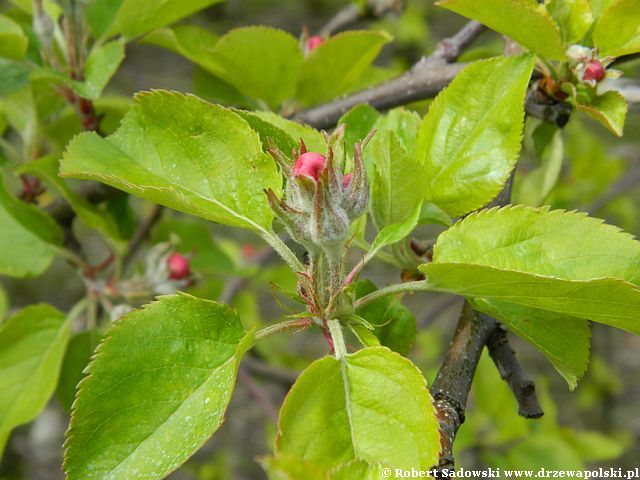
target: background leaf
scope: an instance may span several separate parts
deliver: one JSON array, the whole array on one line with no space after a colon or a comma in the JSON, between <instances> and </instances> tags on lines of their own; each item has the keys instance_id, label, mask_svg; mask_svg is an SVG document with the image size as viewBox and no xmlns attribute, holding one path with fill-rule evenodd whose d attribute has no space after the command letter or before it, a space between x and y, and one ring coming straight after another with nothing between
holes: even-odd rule
<instances>
[{"instance_id":1,"label":"background leaf","mask_svg":"<svg viewBox=\"0 0 640 480\"><path fill-rule=\"evenodd\" d=\"M88 375L80 384L66 441L65 471L70 480L137 478L147 480L163 478L180 465L204 443L222 423L224 412L230 399L240 358L250 345L251 337L245 333L236 313L227 306L182 294L164 297L123 317L105 335L86 371Z\"/></svg>"},{"instance_id":2,"label":"background leaf","mask_svg":"<svg viewBox=\"0 0 640 480\"><path fill-rule=\"evenodd\" d=\"M286 398L281 411L276 446L276 455L283 453L292 455L326 470L351 460L361 460L404 468L428 469L437 462L440 442L435 411L423 376L410 361L383 347L365 348L345 357L344 364L332 357L326 357L313 363L300 376Z\"/></svg>"},{"instance_id":3,"label":"background leaf","mask_svg":"<svg viewBox=\"0 0 640 480\"><path fill-rule=\"evenodd\" d=\"M213 60L219 65L222 78L250 97L262 100L274 108L293 96L302 62L302 54L298 41L287 32L263 26L254 26L235 29L223 36L216 44L212 53Z\"/></svg>"},{"instance_id":4,"label":"background leaf","mask_svg":"<svg viewBox=\"0 0 640 480\"><path fill-rule=\"evenodd\" d=\"M593 40L595 44L600 50L601 56L609 56L618 57L624 55L640 52L640 24L637 20L640 16L640 0L618 0L610 2L602 13L595 26L593 32Z\"/></svg>"},{"instance_id":5,"label":"background leaf","mask_svg":"<svg viewBox=\"0 0 640 480\"><path fill-rule=\"evenodd\" d=\"M533 60L529 55L520 57L498 58L476 62L463 70L432 104L421 126L418 141L418 157L428 170L425 182L426 197L451 216L459 216L484 206L499 193L517 160L520 147L524 114L524 98L533 67Z\"/></svg>"},{"instance_id":6,"label":"background leaf","mask_svg":"<svg viewBox=\"0 0 640 480\"><path fill-rule=\"evenodd\" d=\"M0 229L2 233L0 237L0 250L3 254L0 258L0 274L16 277L25 277L37 275L46 270L57 252L62 239L62 233L56 223L42 210L13 198L4 188L2 175L0 175Z\"/></svg>"},{"instance_id":7,"label":"background leaf","mask_svg":"<svg viewBox=\"0 0 640 480\"><path fill-rule=\"evenodd\" d=\"M0 15L0 57L15 59L22 59L26 52L28 44L28 40L26 36L19 25L7 16Z\"/></svg>"},{"instance_id":8,"label":"background leaf","mask_svg":"<svg viewBox=\"0 0 640 480\"><path fill-rule=\"evenodd\" d=\"M99 97L109 81L117 70L124 57L124 42L116 40L99 47L91 52L87 59L84 70L84 77L82 81L72 79L64 73L46 67L38 68L31 73L31 80L48 80L68 87L83 98L96 99Z\"/></svg>"},{"instance_id":9,"label":"background leaf","mask_svg":"<svg viewBox=\"0 0 640 480\"><path fill-rule=\"evenodd\" d=\"M97 180L154 202L214 221L230 225L261 231L269 229L273 216L262 190L266 188L280 189L281 178L272 159L263 153L258 135L236 114L222 107L210 104L193 96L163 91L136 95L135 106L127 113L119 130L104 140L94 133L81 134L69 145L61 163L61 175Z\"/></svg>"},{"instance_id":10,"label":"background leaf","mask_svg":"<svg viewBox=\"0 0 640 480\"><path fill-rule=\"evenodd\" d=\"M70 335L70 323L63 314L47 304L40 304L27 307L17 313L0 326L0 435L10 432L12 428L30 421L36 417L45 406L55 389L66 346Z\"/></svg>"},{"instance_id":11,"label":"background leaf","mask_svg":"<svg viewBox=\"0 0 640 480\"><path fill-rule=\"evenodd\" d=\"M332 99L344 93L357 82L371 64L378 54L383 45L389 42L391 38L387 33L367 30L340 33L329 38L305 57L298 84L296 98L304 105L311 105Z\"/></svg>"}]
</instances>

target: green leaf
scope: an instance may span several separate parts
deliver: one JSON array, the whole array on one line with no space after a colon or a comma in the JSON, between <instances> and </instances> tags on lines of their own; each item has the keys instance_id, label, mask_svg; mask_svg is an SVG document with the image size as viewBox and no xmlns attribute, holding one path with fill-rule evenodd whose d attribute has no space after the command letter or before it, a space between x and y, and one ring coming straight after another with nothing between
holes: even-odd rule
<instances>
[{"instance_id":1,"label":"green leaf","mask_svg":"<svg viewBox=\"0 0 640 480\"><path fill-rule=\"evenodd\" d=\"M47 67L42 67L32 71L30 78L33 80L48 80L68 87L83 98L96 99L101 95L104 89L117 70L124 57L124 42L117 40L108 43L93 50L87 59L84 70L84 79L80 81L72 79L65 74Z\"/></svg>"},{"instance_id":2,"label":"green leaf","mask_svg":"<svg viewBox=\"0 0 640 480\"><path fill-rule=\"evenodd\" d=\"M247 110L234 109L234 112L244 119L249 125L260 137L263 149L268 150L270 141L274 143L278 149L286 155L290 155L294 148L298 147L300 137L294 140L290 133L281 128L268 119L278 116L274 113L264 118L256 112L246 111ZM300 126L293 127L298 130ZM292 129L289 129L289 132L293 133Z\"/></svg>"},{"instance_id":3,"label":"green leaf","mask_svg":"<svg viewBox=\"0 0 640 480\"><path fill-rule=\"evenodd\" d=\"M535 346L544 354L567 382L568 386L572 390L577 386L577 382L584 374L588 368L591 334L588 321L552 312L507 303L477 299L472 302L474 308L488 314L497 319L509 329Z\"/></svg>"},{"instance_id":4,"label":"green leaf","mask_svg":"<svg viewBox=\"0 0 640 480\"><path fill-rule=\"evenodd\" d=\"M29 76L29 68L22 62L9 61L0 57L0 95L4 96L19 90L27 85Z\"/></svg>"},{"instance_id":5,"label":"green leaf","mask_svg":"<svg viewBox=\"0 0 640 480\"><path fill-rule=\"evenodd\" d=\"M167 0L150 2L142 0L95 0L87 7L86 14L88 23L96 37L111 36L121 32L128 40L144 34L152 30L165 26L205 8L220 2L223 0L190 0L186 2L182 0Z\"/></svg>"},{"instance_id":6,"label":"green leaf","mask_svg":"<svg viewBox=\"0 0 640 480\"><path fill-rule=\"evenodd\" d=\"M547 123L542 123L534 133L533 142L538 143L535 135L540 129L547 130L549 125L553 126L551 131L544 133L550 137L541 140L540 152L538 160L540 165L528 173L523 178L518 175L514 183L514 192L513 197L516 203L531 206L540 206L545 200L555 185L557 181L561 171L564 155L562 132L554 125ZM534 150L538 150L538 144Z\"/></svg>"},{"instance_id":7,"label":"green leaf","mask_svg":"<svg viewBox=\"0 0 640 480\"><path fill-rule=\"evenodd\" d=\"M0 14L0 57L2 57L19 60L23 58L26 53L28 43L28 39L19 25L10 18Z\"/></svg>"},{"instance_id":8,"label":"green leaf","mask_svg":"<svg viewBox=\"0 0 640 480\"><path fill-rule=\"evenodd\" d=\"M54 188L69 204L77 215L88 227L96 230L102 234L116 251L123 252L127 246L127 242L122 237L118 225L113 217L102 209L86 200L66 185L63 179L58 176L58 161L57 157L51 156L46 156L29 163L20 169L20 173L29 173L38 177L48 185Z\"/></svg>"},{"instance_id":9,"label":"green leaf","mask_svg":"<svg viewBox=\"0 0 640 480\"><path fill-rule=\"evenodd\" d=\"M212 51L212 59L220 68L220 76L226 81L248 96L265 102L274 109L285 100L293 96L302 63L302 54L297 40L286 32L263 26L253 26L232 30L219 40Z\"/></svg>"},{"instance_id":10,"label":"green leaf","mask_svg":"<svg viewBox=\"0 0 640 480\"><path fill-rule=\"evenodd\" d=\"M324 472L310 464L291 455L284 454L280 454L275 457L268 457L259 459L260 464L268 475L269 480L297 480L304 478L307 480L328 480Z\"/></svg>"},{"instance_id":11,"label":"green leaf","mask_svg":"<svg viewBox=\"0 0 640 480\"><path fill-rule=\"evenodd\" d=\"M214 63L210 65L212 61L211 54L215 45L219 40L219 36L201 27L194 25L179 25L175 27L158 29L151 32L141 39L141 42L165 48L181 55L196 64L202 67L206 70L213 69L212 73L216 73L219 67Z\"/></svg>"},{"instance_id":12,"label":"green leaf","mask_svg":"<svg viewBox=\"0 0 640 480\"><path fill-rule=\"evenodd\" d=\"M308 54L305 59L302 67L296 94L296 98L304 105L311 105L332 99L344 93L359 80L377 56L383 45L389 42L392 38L386 33L381 31L361 30L340 33L331 37Z\"/></svg>"},{"instance_id":13,"label":"green leaf","mask_svg":"<svg viewBox=\"0 0 640 480\"><path fill-rule=\"evenodd\" d=\"M439 207L431 202L425 201L422 205L420 215L418 220L418 224L432 224L441 225L447 227L451 226L453 222L450 216Z\"/></svg>"},{"instance_id":14,"label":"green leaf","mask_svg":"<svg viewBox=\"0 0 640 480\"><path fill-rule=\"evenodd\" d=\"M526 56L497 58L476 62L463 70L443 92L436 98L422 124L418 140L418 157L427 169L427 176L424 183L427 199L436 204L452 217L462 215L485 205L497 195L508 178L518 158L522 133L524 113L524 99L533 67L533 57Z\"/></svg>"},{"instance_id":15,"label":"green leaf","mask_svg":"<svg viewBox=\"0 0 640 480\"><path fill-rule=\"evenodd\" d=\"M14 198L4 189L2 176L0 173L0 232L0 251L4 252L0 259L0 274L15 277L27 277L41 274L46 270L58 251L58 247L62 241L62 232L56 223L42 210Z\"/></svg>"},{"instance_id":16,"label":"green leaf","mask_svg":"<svg viewBox=\"0 0 640 480\"><path fill-rule=\"evenodd\" d=\"M289 120L277 114L266 111L256 111L251 113L265 122L269 123L288 134L298 146L300 139L303 139L309 151L324 153L326 152L326 143L322 134L317 130L310 126ZM282 152L286 154L290 154L290 152Z\"/></svg>"},{"instance_id":17,"label":"green leaf","mask_svg":"<svg viewBox=\"0 0 640 480\"><path fill-rule=\"evenodd\" d=\"M56 391L56 395L62 405L67 412L70 412L75 395L77 386L84 376L83 371L88 364L91 356L102 337L101 333L95 330L87 330L79 333L73 336L69 342L61 368L59 381Z\"/></svg>"},{"instance_id":18,"label":"green leaf","mask_svg":"<svg viewBox=\"0 0 640 480\"><path fill-rule=\"evenodd\" d=\"M563 429L561 432L563 437L584 460L592 462L600 462L608 460L616 460L623 454L626 449L625 442L621 439L605 435L596 431L576 431L569 429Z\"/></svg>"},{"instance_id":19,"label":"green leaf","mask_svg":"<svg viewBox=\"0 0 640 480\"><path fill-rule=\"evenodd\" d=\"M228 306L182 294L165 297L125 316L111 327L86 370L87 376L80 384L74 406L66 442L65 470L69 480L161 479L179 466L203 444L220 425L231 396L240 359L251 343L251 335L244 332L237 314Z\"/></svg>"},{"instance_id":20,"label":"green leaf","mask_svg":"<svg viewBox=\"0 0 640 480\"><path fill-rule=\"evenodd\" d=\"M612 2L604 9L593 30L593 40L595 44L600 50L601 56L610 56L617 57L640 52L640 22L636 19L640 18L640 0L618 0Z\"/></svg>"},{"instance_id":21,"label":"green leaf","mask_svg":"<svg viewBox=\"0 0 640 480\"><path fill-rule=\"evenodd\" d=\"M565 60L566 56L561 33L559 29L545 8L535 0L484 0L480 2L473 0L439 0L436 5L444 7L466 17L479 21L494 30L513 39L532 52L538 55L551 60Z\"/></svg>"},{"instance_id":22,"label":"green leaf","mask_svg":"<svg viewBox=\"0 0 640 480\"><path fill-rule=\"evenodd\" d=\"M379 112L368 104L358 104L342 116L338 121L338 125L346 124L344 136L345 151L349 153L353 152L353 148L356 142L363 140L373 128L377 120L380 116Z\"/></svg>"},{"instance_id":23,"label":"green leaf","mask_svg":"<svg viewBox=\"0 0 640 480\"><path fill-rule=\"evenodd\" d=\"M480 298L517 304L599 322L636 333L640 333L640 287L640 242L617 228L580 213L518 206L487 210L470 215L440 236L434 248L434 262L420 267L428 276L428 283L436 290L447 291L471 298Z\"/></svg>"},{"instance_id":24,"label":"green leaf","mask_svg":"<svg viewBox=\"0 0 640 480\"><path fill-rule=\"evenodd\" d=\"M164 91L138 94L135 98L135 105L127 114L117 132L104 139L93 133L85 133L78 136L71 142L61 162L61 175L100 181L140 197L191 214L221 223L263 232L269 229L273 216L263 192L265 188L281 189L281 178L272 159L263 153L258 135L236 114L222 107L210 104L193 96Z\"/></svg>"},{"instance_id":25,"label":"green leaf","mask_svg":"<svg viewBox=\"0 0 640 480\"><path fill-rule=\"evenodd\" d=\"M372 218L377 228L381 229L389 225L401 223L407 220L423 202L425 193L424 184L427 178L424 166L405 150L395 133L391 131L378 132L367 149L367 154L374 159L373 177L371 183L371 201L370 205Z\"/></svg>"},{"instance_id":26,"label":"green leaf","mask_svg":"<svg viewBox=\"0 0 640 480\"><path fill-rule=\"evenodd\" d=\"M356 460L341 465L330 472L329 480L351 480L355 479L362 480L377 480L386 478L390 478L390 476L384 474L382 465L375 463L370 463L358 460Z\"/></svg>"},{"instance_id":27,"label":"green leaf","mask_svg":"<svg viewBox=\"0 0 640 480\"><path fill-rule=\"evenodd\" d=\"M0 285L0 324L2 324L6 314L9 308L9 300L5 289Z\"/></svg>"},{"instance_id":28,"label":"green leaf","mask_svg":"<svg viewBox=\"0 0 640 480\"><path fill-rule=\"evenodd\" d=\"M578 97L576 104L577 109L585 113L589 116L602 124L614 134L618 136L622 136L628 106L626 101L622 95L616 91L611 90L596 96L588 103L581 103L582 97Z\"/></svg>"},{"instance_id":29,"label":"green leaf","mask_svg":"<svg viewBox=\"0 0 640 480\"><path fill-rule=\"evenodd\" d=\"M545 5L552 17L560 28L564 42L569 45L579 43L584 37L593 23L594 18L589 0L552 0Z\"/></svg>"},{"instance_id":30,"label":"green leaf","mask_svg":"<svg viewBox=\"0 0 640 480\"><path fill-rule=\"evenodd\" d=\"M396 223L386 226L379 231L374 240L369 251L367 253L365 262L374 257L382 247L399 242L410 234L416 226L421 209L421 205L418 205L410 216L403 223Z\"/></svg>"},{"instance_id":31,"label":"green leaf","mask_svg":"<svg viewBox=\"0 0 640 480\"><path fill-rule=\"evenodd\" d=\"M400 468L428 469L437 462L440 448L440 439L435 411L424 377L409 360L383 347L365 348L346 356L342 362L332 357L326 357L311 364L300 376L287 396L281 410L276 445L276 455L289 454L327 470L352 460L375 462Z\"/></svg>"},{"instance_id":32,"label":"green leaf","mask_svg":"<svg viewBox=\"0 0 640 480\"><path fill-rule=\"evenodd\" d=\"M17 313L0 326L0 436L15 427L28 422L35 418L45 406L55 389L66 346L70 335L70 323L63 314L47 304L40 304L27 307Z\"/></svg>"},{"instance_id":33,"label":"green leaf","mask_svg":"<svg viewBox=\"0 0 640 480\"><path fill-rule=\"evenodd\" d=\"M410 310L403 305L399 300L387 295L357 310L356 313L376 328L372 331L378 338L380 343L394 351L406 356L415 342L417 331L415 318ZM377 290L376 285L369 280L362 280L356 283L356 298L360 298Z\"/></svg>"}]
</instances>

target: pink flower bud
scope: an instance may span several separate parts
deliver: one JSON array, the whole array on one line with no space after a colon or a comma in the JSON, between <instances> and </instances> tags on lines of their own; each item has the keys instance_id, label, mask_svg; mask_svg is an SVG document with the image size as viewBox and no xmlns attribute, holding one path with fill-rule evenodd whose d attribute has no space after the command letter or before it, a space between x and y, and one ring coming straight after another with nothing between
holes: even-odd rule
<instances>
[{"instance_id":1,"label":"pink flower bud","mask_svg":"<svg viewBox=\"0 0 640 480\"><path fill-rule=\"evenodd\" d=\"M352 173L348 173L343 176L343 187L346 188L348 187L351 182L353 175Z\"/></svg>"},{"instance_id":2,"label":"pink flower bud","mask_svg":"<svg viewBox=\"0 0 640 480\"><path fill-rule=\"evenodd\" d=\"M250 260L256 255L256 251L255 247L251 244L246 243L242 245L242 255L245 259Z\"/></svg>"},{"instance_id":3,"label":"pink flower bud","mask_svg":"<svg viewBox=\"0 0 640 480\"><path fill-rule=\"evenodd\" d=\"M167 259L167 263L169 270L169 278L173 280L181 280L186 278L191 275L189 259L183 255L177 252L171 254Z\"/></svg>"},{"instance_id":4,"label":"pink flower bud","mask_svg":"<svg viewBox=\"0 0 640 480\"><path fill-rule=\"evenodd\" d=\"M326 157L314 152L306 152L299 156L294 166L293 172L295 177L306 176L313 179L317 183L319 176L326 167Z\"/></svg>"},{"instance_id":5,"label":"pink flower bud","mask_svg":"<svg viewBox=\"0 0 640 480\"><path fill-rule=\"evenodd\" d=\"M591 60L587 65L584 72L583 77L583 81L591 81L600 82L605 76L606 72L604 67L600 61L596 60Z\"/></svg>"},{"instance_id":6,"label":"pink flower bud","mask_svg":"<svg viewBox=\"0 0 640 480\"><path fill-rule=\"evenodd\" d=\"M307 40L306 45L308 53L312 51L324 43L324 39L320 36L310 36Z\"/></svg>"}]
</instances>

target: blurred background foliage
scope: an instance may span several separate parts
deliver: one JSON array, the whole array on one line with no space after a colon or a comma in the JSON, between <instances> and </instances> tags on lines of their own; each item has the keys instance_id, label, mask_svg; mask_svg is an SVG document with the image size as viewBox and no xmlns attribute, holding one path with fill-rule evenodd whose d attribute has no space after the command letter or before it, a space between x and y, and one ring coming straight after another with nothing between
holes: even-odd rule
<instances>
[{"instance_id":1,"label":"blurred background foliage","mask_svg":"<svg viewBox=\"0 0 640 480\"><path fill-rule=\"evenodd\" d=\"M594 324L590 369L575 391L569 392L564 381L538 351L518 338L511 338L522 363L536 382L546 415L540 420L526 420L517 416L517 403L491 362L484 358L479 367L468 408L456 445L458 464L468 469L485 467L578 469L597 466L636 467L640 458L640 337ZM614 138L601 126L575 115L559 135L530 119L513 195L518 202L587 211L637 235L640 231L640 116L635 102L628 117L623 139ZM184 466L169 478L202 480L265 478L258 463L248 460L269 453L275 431L274 414L298 372L312 360L326 353L326 345L317 331L293 337L275 337L258 345L241 371L237 389L222 430ZM295 290L295 277L278 261L260 262L263 246L244 233L167 211L151 233L152 243L175 241L182 252L193 252L192 268L199 280L190 290L194 295L217 299L238 277L245 280L232 302L247 327L269 324L279 316L287 293ZM225 96L218 80L178 54L152 44L144 37L127 45L125 61L95 106L104 116L101 127L106 134L114 130L136 91L158 88L192 92L213 101ZM75 378L63 378L56 398L35 422L15 430L0 466L0 479L61 479L62 441ZM431 4L431 0L408 0L404 12L356 26L388 31L395 40L386 45L377 63L376 81L401 73L432 49L438 40L457 30L466 20ZM337 0L227 0L179 22L198 25L219 36L235 27L258 24L276 26L298 37L305 27L315 33L345 2ZM414 346L409 355L432 381L462 305L460 299L441 294L418 294L404 300L416 319L418 329ZM10 300L11 311L42 300L66 311L84 293L84 286L72 267L59 258L45 274L30 281L1 279L0 306ZM15 91L1 104L5 113L13 108L12 119L34 115L47 120L43 132L52 151L59 153L81 126L75 114L52 89L35 86L35 106L22 90ZM501 54L504 41L495 33L484 33L460 60L466 61ZM76 222L74 230L94 261L102 260L107 252L91 230ZM88 335L74 337L74 354L64 361L82 366L98 339ZM369 276L379 284L389 283L398 272L379 262L367 267ZM4 92L22 73L18 69L0 79L0 94ZM147 215L151 206L131 198L134 214ZM626 78L638 78L639 61L624 65ZM10 139L17 134L0 114L0 131ZM125 237L131 235L136 220L120 222ZM409 106L424 114L430 102L422 101ZM554 169L560 171L557 186L547 185ZM15 11L13 3L2 1L0 12ZM149 250L142 250L137 257L141 263ZM438 231L422 231L424 237L434 236Z\"/></svg>"}]
</instances>

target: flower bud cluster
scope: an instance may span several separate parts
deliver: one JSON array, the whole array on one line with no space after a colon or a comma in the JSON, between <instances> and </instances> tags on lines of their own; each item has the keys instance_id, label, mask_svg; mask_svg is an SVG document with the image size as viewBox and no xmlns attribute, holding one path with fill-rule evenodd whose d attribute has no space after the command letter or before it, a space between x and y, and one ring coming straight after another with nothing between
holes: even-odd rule
<instances>
[{"instance_id":1,"label":"flower bud cluster","mask_svg":"<svg viewBox=\"0 0 640 480\"><path fill-rule=\"evenodd\" d=\"M605 78L618 78L623 74L620 71L606 68L614 61L614 57L599 58L598 53L598 49L593 49L579 45L572 45L567 51L570 66L577 79L582 83L592 87L594 87Z\"/></svg>"},{"instance_id":2,"label":"flower bud cluster","mask_svg":"<svg viewBox=\"0 0 640 480\"><path fill-rule=\"evenodd\" d=\"M293 150L292 159L286 158L282 152L272 145L268 150L280 166L286 177L285 198L278 198L271 189L266 192L272 209L285 226L294 241L299 243L312 253L322 250L327 257L335 259L342 255L342 249L347 240L351 221L362 215L368 207L369 199L369 185L363 159L362 151L371 135L354 146L354 158L353 173L344 173L344 158L340 162L335 157L344 133L344 128L339 128L331 135L324 134L327 145L327 155L308 151L302 139L299 147Z\"/></svg>"}]
</instances>

